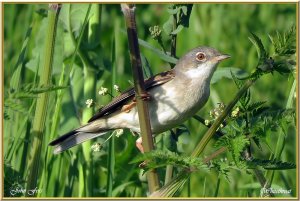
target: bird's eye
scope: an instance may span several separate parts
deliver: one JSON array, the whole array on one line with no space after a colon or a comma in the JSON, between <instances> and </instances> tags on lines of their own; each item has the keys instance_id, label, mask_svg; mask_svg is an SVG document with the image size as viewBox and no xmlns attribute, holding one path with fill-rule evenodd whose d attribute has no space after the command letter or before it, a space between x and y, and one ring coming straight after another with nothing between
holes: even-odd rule
<instances>
[{"instance_id":1,"label":"bird's eye","mask_svg":"<svg viewBox=\"0 0 300 201\"><path fill-rule=\"evenodd\" d=\"M196 58L198 61L202 61L206 59L206 57L204 53L203 52L199 52L196 54Z\"/></svg>"}]
</instances>

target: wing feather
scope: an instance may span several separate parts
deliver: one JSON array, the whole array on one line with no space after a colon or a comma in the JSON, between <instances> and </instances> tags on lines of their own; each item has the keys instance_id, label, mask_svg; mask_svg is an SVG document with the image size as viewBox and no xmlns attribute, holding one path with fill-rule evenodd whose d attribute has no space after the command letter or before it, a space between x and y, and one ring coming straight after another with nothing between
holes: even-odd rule
<instances>
[{"instance_id":1,"label":"wing feather","mask_svg":"<svg viewBox=\"0 0 300 201\"><path fill-rule=\"evenodd\" d=\"M131 100L132 100L135 95L135 93L134 88L129 89L113 99L110 103L103 107L99 109L99 111L87 122L91 122L97 119L110 114L114 112L120 108L127 102ZM145 86L146 90L148 90L155 86L157 86L165 83L170 81L171 80L175 77L175 74L173 70L168 70L170 71L163 72L145 80Z\"/></svg>"}]
</instances>

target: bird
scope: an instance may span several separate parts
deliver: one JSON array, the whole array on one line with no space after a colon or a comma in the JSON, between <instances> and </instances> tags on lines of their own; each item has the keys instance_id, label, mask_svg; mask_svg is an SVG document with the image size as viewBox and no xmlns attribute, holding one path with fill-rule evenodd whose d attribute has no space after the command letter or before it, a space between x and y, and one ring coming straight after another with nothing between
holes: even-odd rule
<instances>
[{"instance_id":1,"label":"bird","mask_svg":"<svg viewBox=\"0 0 300 201\"><path fill-rule=\"evenodd\" d=\"M205 46L200 46L189 51L177 61L176 65L170 70L160 73L149 78L144 81L145 87L147 94L144 98L148 99L148 108L151 127L151 130L154 135L164 132L181 124L201 109L208 100L210 93L210 81L219 63L224 60L230 58L229 55L220 53L219 51L211 47ZM115 129L129 129L136 133L140 133L140 128L134 88L130 88L122 93L105 106L99 109L97 113L84 125L61 136L49 143L50 146L54 146L53 154L57 154L86 141L103 135ZM143 153L142 141L141 137L136 141L136 145Z\"/></svg>"}]
</instances>

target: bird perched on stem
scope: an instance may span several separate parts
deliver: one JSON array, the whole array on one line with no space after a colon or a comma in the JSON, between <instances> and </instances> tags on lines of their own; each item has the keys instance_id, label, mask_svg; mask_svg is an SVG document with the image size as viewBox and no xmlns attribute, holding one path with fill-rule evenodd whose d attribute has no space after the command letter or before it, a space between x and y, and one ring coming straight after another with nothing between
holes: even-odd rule
<instances>
[{"instance_id":1,"label":"bird perched on stem","mask_svg":"<svg viewBox=\"0 0 300 201\"><path fill-rule=\"evenodd\" d=\"M156 134L161 133L182 123L186 120L191 117L204 106L208 99L210 94L210 82L213 74L219 62L230 57L229 55L223 54L211 47L198 47L190 51L181 58L173 69L169 71L163 72L145 80L145 87L149 96L143 98L149 99L148 106L152 133ZM59 153L83 142L87 140L92 139L105 134L110 130L126 128L138 133L140 132L140 128L138 115L135 98L135 90L131 88L113 99L110 103L102 108L84 125L56 139L48 145L55 146L54 151L55 154ZM143 153L143 150L141 138L139 138L136 145Z\"/></svg>"}]
</instances>

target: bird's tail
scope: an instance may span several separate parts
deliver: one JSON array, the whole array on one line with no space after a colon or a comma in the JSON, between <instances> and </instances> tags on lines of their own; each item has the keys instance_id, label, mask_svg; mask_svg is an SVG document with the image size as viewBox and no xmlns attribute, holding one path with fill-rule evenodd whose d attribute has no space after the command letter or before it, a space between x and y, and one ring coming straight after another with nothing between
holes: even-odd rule
<instances>
[{"instance_id":1,"label":"bird's tail","mask_svg":"<svg viewBox=\"0 0 300 201\"><path fill-rule=\"evenodd\" d=\"M50 146L55 146L53 153L56 154L58 154L72 147L82 143L88 140L98 137L107 133L107 131L91 132L86 132L75 130L65 134L60 137L49 143Z\"/></svg>"}]
</instances>

